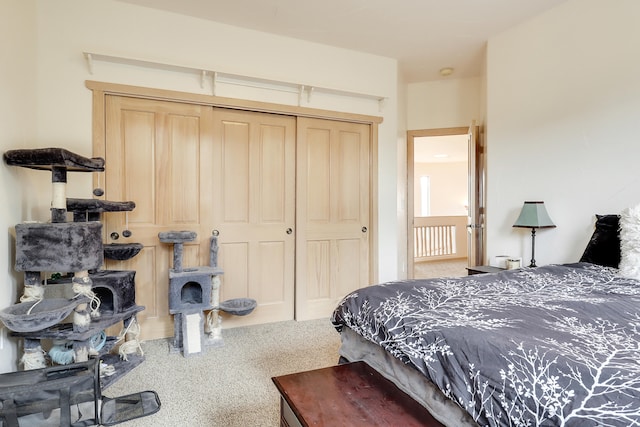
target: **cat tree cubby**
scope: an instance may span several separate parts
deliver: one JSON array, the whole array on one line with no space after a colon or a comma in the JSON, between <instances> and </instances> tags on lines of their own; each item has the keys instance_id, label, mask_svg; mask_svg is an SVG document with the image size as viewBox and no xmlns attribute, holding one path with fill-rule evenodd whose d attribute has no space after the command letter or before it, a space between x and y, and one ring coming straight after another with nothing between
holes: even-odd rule
<instances>
[{"instance_id":1,"label":"cat tree cubby","mask_svg":"<svg viewBox=\"0 0 640 427\"><path fill-rule=\"evenodd\" d=\"M49 363L63 364L86 361L91 357L99 357L105 367L105 376L100 380L104 389L144 360L137 338L139 331L136 315L145 308L135 304L135 271L101 270L105 258L123 260L133 257L142 249L142 245L135 243L103 245L102 214L112 212L129 212L135 208L134 202L115 202L96 199L74 199L66 197L67 172L104 172L104 160L100 158L87 158L61 148L9 150L3 156L7 165L50 171L52 176L51 221L46 223L28 222L16 225L16 255L15 270L24 272L24 291L19 302L0 311L0 319L13 335L23 339L23 355L21 360L25 369L43 368ZM123 332L119 337L106 337L105 329L122 322ZM42 348L52 342L48 360ZM119 343L119 355L114 355L112 349ZM67 222L67 212L73 213L73 221ZM102 195L102 189L95 189L94 195Z\"/></svg>"}]
</instances>

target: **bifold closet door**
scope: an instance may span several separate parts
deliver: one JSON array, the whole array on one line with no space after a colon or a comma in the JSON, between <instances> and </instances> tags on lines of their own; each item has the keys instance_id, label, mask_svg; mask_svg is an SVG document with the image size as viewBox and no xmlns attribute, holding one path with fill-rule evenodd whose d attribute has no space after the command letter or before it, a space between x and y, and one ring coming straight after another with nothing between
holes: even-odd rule
<instances>
[{"instance_id":1,"label":"bifold closet door","mask_svg":"<svg viewBox=\"0 0 640 427\"><path fill-rule=\"evenodd\" d=\"M294 319L295 221L295 170L296 118L288 116L223 109L214 109L214 146L210 163L213 174L213 184L211 197L213 201L212 228L219 236L219 261L224 271L222 278L221 299L248 297L258 301L258 307L247 317L224 316L223 325L228 326L255 324Z\"/></svg>"},{"instance_id":2,"label":"bifold closet door","mask_svg":"<svg viewBox=\"0 0 640 427\"><path fill-rule=\"evenodd\" d=\"M370 125L318 119L299 118L297 137L297 218L298 228L296 250L296 319L301 320L328 317L342 297L351 291L370 284L369 278L370 176Z\"/></svg>"},{"instance_id":3,"label":"bifold closet door","mask_svg":"<svg viewBox=\"0 0 640 427\"><path fill-rule=\"evenodd\" d=\"M136 270L136 302L146 308L137 317L141 325L141 339L155 339L173 336L173 320L168 307L168 271L173 259L173 246L159 242L158 232L174 230L190 230L198 233L197 241L184 244L183 266L207 265L209 258L210 217L214 200L210 197L211 191L212 108L204 106L107 95L105 109L105 199L113 201L133 201L137 205L132 212L108 212L103 215L105 243L141 243L144 247L139 254L127 261L106 261L108 269ZM130 237L126 237L125 229L131 232Z\"/></svg>"}]
</instances>

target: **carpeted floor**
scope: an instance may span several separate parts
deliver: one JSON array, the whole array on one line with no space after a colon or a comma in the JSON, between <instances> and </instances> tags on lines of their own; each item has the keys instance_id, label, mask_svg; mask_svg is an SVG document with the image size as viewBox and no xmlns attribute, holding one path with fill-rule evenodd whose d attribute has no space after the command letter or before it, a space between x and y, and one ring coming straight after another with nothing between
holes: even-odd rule
<instances>
[{"instance_id":1,"label":"carpeted floor","mask_svg":"<svg viewBox=\"0 0 640 427\"><path fill-rule=\"evenodd\" d=\"M223 330L224 347L208 348L202 353L185 358L180 354L169 354L168 340L158 340L141 343L147 360L103 392L104 396L115 397L146 390L153 390L158 393L162 405L159 413L120 424L124 427L203 426L245 427L279 426L279 395L270 377L330 366L337 364L340 338L328 319L301 322L291 321Z\"/></svg>"},{"instance_id":2,"label":"carpeted floor","mask_svg":"<svg viewBox=\"0 0 640 427\"><path fill-rule=\"evenodd\" d=\"M168 340L156 340L141 343L147 360L103 392L106 397L115 397L147 390L157 391L162 406L158 413L121 424L124 427L174 427L191 426L234 427L279 427L279 395L270 377L337 365L340 337L328 319L301 322L291 321L223 330L224 347L207 348L203 353L186 357L181 354L169 353ZM467 263L465 259L433 263L416 263L415 278L465 276Z\"/></svg>"},{"instance_id":3,"label":"carpeted floor","mask_svg":"<svg viewBox=\"0 0 640 427\"><path fill-rule=\"evenodd\" d=\"M466 269L468 262L466 258L458 259L438 261L416 262L414 265L414 278L419 279L447 277L457 277L466 276L468 273Z\"/></svg>"}]
</instances>

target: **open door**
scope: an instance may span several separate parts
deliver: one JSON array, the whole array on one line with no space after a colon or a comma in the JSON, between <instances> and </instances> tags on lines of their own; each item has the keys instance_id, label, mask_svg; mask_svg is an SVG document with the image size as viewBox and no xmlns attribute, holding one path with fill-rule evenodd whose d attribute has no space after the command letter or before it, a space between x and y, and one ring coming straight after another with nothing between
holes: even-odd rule
<instances>
[{"instance_id":1,"label":"open door","mask_svg":"<svg viewBox=\"0 0 640 427\"><path fill-rule=\"evenodd\" d=\"M452 260L466 258L465 265L476 265L477 259L482 259L484 244L482 235L476 240L477 233L473 233L474 243L470 238L472 229L471 224L477 224L478 213L484 205L484 179L479 178L484 175L484 159L478 157L479 137L475 124L470 127L461 127L414 130L407 132L407 278L436 277L432 274L441 273L441 269L431 270L437 264L443 265ZM422 182L419 178L426 173L423 164L436 162L439 160L425 160L434 157L448 157L440 162L463 165L460 170L453 166L448 172L455 173L456 177L448 176L444 182L441 177L443 169L439 169L439 185L453 178L455 184L451 189L446 191L447 196L456 195L461 211L454 208L447 213L426 214L430 218L424 218L424 210L419 207L424 201L424 197L431 199L433 186L430 179L426 186L430 188L426 195L422 191ZM424 242L434 242L439 235L430 234L433 229L445 230L451 227L455 227L456 248L451 252L431 252L426 254L422 251ZM451 199L448 199L447 209L452 208ZM430 264L429 271L425 270L426 263ZM458 182L458 170L461 176ZM429 202L430 207L434 206Z\"/></svg>"},{"instance_id":2,"label":"open door","mask_svg":"<svg viewBox=\"0 0 640 427\"><path fill-rule=\"evenodd\" d=\"M484 254L485 202L485 171L484 167L485 163L485 151L479 133L479 128L473 121L468 130L468 135L469 141L468 146L469 150L468 161L468 182L469 190L468 199L469 203L468 212L468 258L469 266L478 266L484 264Z\"/></svg>"}]
</instances>

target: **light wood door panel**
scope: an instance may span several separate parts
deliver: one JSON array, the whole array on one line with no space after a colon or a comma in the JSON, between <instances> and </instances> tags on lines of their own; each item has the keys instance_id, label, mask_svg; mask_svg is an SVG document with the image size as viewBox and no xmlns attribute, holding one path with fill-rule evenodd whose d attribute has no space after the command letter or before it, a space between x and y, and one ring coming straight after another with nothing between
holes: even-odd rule
<instances>
[{"instance_id":1,"label":"light wood door panel","mask_svg":"<svg viewBox=\"0 0 640 427\"><path fill-rule=\"evenodd\" d=\"M221 300L244 297L256 299L259 305L248 317L224 316L223 327L229 327L294 319L302 320L329 316L340 298L350 291L369 284L370 158L370 125L214 108L209 106L106 95L105 156L105 197L109 200L131 200L137 204L131 213L105 214L105 242L140 242L145 246L139 255L127 262L107 261L106 268L135 270L137 303L147 308L139 314L143 339L170 337L173 333L173 320L168 311L168 274L173 258L173 246L158 242L158 232L175 230L188 230L197 232L197 240L184 245L183 266L209 265L209 240L214 229L219 235L219 265L222 269ZM129 239L121 235L125 228L133 232ZM114 230L121 236L117 241L109 237Z\"/></svg>"},{"instance_id":2,"label":"light wood door panel","mask_svg":"<svg viewBox=\"0 0 640 427\"><path fill-rule=\"evenodd\" d=\"M207 265L210 230L211 197L201 197L199 193L210 194L210 169L206 162L210 158L211 108L195 105L113 96L107 96L106 101L107 122L106 131L106 149L105 198L113 201L128 200L136 202L136 208L130 213L105 213L105 242L110 243L142 243L144 247L140 254L126 262L108 261L105 266L110 269L130 269L136 271L136 303L146 307L139 315L142 340L173 336L173 320L168 310L169 271L173 258L173 246L159 242L158 233L162 231L181 230L195 231L199 236L196 241L185 244L183 254L183 266ZM129 238L123 236L124 228L133 232ZM110 238L114 231L120 236L117 240Z\"/></svg>"},{"instance_id":3,"label":"light wood door panel","mask_svg":"<svg viewBox=\"0 0 640 427\"><path fill-rule=\"evenodd\" d=\"M295 201L295 118L284 116L216 109L214 115L214 144L212 162L214 174L213 183L213 196L212 227L219 232L220 264L224 271L221 288L221 300L245 297L255 299L259 306L247 317L225 316L223 326L236 326L294 319Z\"/></svg>"},{"instance_id":4,"label":"light wood door panel","mask_svg":"<svg viewBox=\"0 0 640 427\"><path fill-rule=\"evenodd\" d=\"M297 180L297 218L298 228L296 256L296 319L303 320L329 316L340 299L349 292L369 284L369 271L370 171L370 125L316 119L298 118Z\"/></svg>"}]
</instances>

